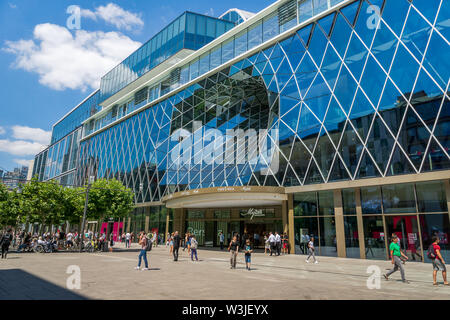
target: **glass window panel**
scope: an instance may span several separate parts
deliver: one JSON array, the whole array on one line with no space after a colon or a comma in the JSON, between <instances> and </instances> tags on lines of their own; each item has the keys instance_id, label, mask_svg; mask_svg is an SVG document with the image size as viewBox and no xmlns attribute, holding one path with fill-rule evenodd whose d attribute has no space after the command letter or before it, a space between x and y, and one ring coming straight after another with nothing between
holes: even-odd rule
<instances>
[{"instance_id":1,"label":"glass window panel","mask_svg":"<svg viewBox=\"0 0 450 320\"><path fill-rule=\"evenodd\" d=\"M336 257L337 255L336 229L335 226L335 217L319 217L320 237L320 255L325 256L332 256Z\"/></svg>"},{"instance_id":2,"label":"glass window panel","mask_svg":"<svg viewBox=\"0 0 450 320\"><path fill-rule=\"evenodd\" d=\"M190 80L192 80L199 76L199 60L196 60L190 64L189 73L190 71Z\"/></svg>"},{"instance_id":3,"label":"glass window panel","mask_svg":"<svg viewBox=\"0 0 450 320\"><path fill-rule=\"evenodd\" d=\"M365 214L380 214L381 212L381 191L379 187L362 187L361 190L361 199L362 213Z\"/></svg>"},{"instance_id":4,"label":"glass window panel","mask_svg":"<svg viewBox=\"0 0 450 320\"><path fill-rule=\"evenodd\" d=\"M304 193L294 194L294 216L316 216L317 214L317 204L316 193L314 192L307 192L309 193Z\"/></svg>"},{"instance_id":5,"label":"glass window panel","mask_svg":"<svg viewBox=\"0 0 450 320\"><path fill-rule=\"evenodd\" d=\"M445 184L441 181L435 181L431 182L416 183L416 188L418 204L418 208L419 212L448 212L447 203L445 191Z\"/></svg>"},{"instance_id":6,"label":"glass window panel","mask_svg":"<svg viewBox=\"0 0 450 320\"><path fill-rule=\"evenodd\" d=\"M212 19L208 18L207 21L206 31L206 35L209 37L214 38L216 37L216 24L215 19Z\"/></svg>"},{"instance_id":7,"label":"glass window panel","mask_svg":"<svg viewBox=\"0 0 450 320\"><path fill-rule=\"evenodd\" d=\"M320 191L318 192L319 210L319 215L334 215L334 200L333 191Z\"/></svg>"},{"instance_id":8,"label":"glass window panel","mask_svg":"<svg viewBox=\"0 0 450 320\"><path fill-rule=\"evenodd\" d=\"M263 23L259 22L249 28L248 37L248 48L249 50L257 46L262 43L262 24Z\"/></svg>"},{"instance_id":9,"label":"glass window panel","mask_svg":"<svg viewBox=\"0 0 450 320\"><path fill-rule=\"evenodd\" d=\"M186 32L188 33L195 34L195 16L191 14L187 14L187 21Z\"/></svg>"},{"instance_id":10,"label":"glass window panel","mask_svg":"<svg viewBox=\"0 0 450 320\"><path fill-rule=\"evenodd\" d=\"M318 220L315 216L314 218L300 218L294 219L295 248L295 254L307 254L308 249L307 248L307 244L312 236L314 239L314 243L317 249L318 249L319 240L318 236L319 232L318 227Z\"/></svg>"},{"instance_id":11,"label":"glass window panel","mask_svg":"<svg viewBox=\"0 0 450 320\"><path fill-rule=\"evenodd\" d=\"M202 16L197 16L196 19L197 19L196 24L197 35L206 36L206 17Z\"/></svg>"},{"instance_id":12,"label":"glass window panel","mask_svg":"<svg viewBox=\"0 0 450 320\"><path fill-rule=\"evenodd\" d=\"M417 215L408 216L404 215L405 216L386 216L385 220L386 222L386 233L390 242L393 234L397 235L400 240L400 246L402 251L408 256L409 260L416 261L422 261L420 239L418 231L417 220Z\"/></svg>"},{"instance_id":13,"label":"glass window panel","mask_svg":"<svg viewBox=\"0 0 450 320\"><path fill-rule=\"evenodd\" d=\"M201 56L199 64L199 75L201 75L209 71L210 69L209 70L210 55L208 54L204 54L206 55Z\"/></svg>"},{"instance_id":14,"label":"glass window panel","mask_svg":"<svg viewBox=\"0 0 450 320\"><path fill-rule=\"evenodd\" d=\"M345 216L344 219L345 238L346 248L346 258L360 258L360 254L359 241L358 232L357 217L353 216Z\"/></svg>"},{"instance_id":15,"label":"glass window panel","mask_svg":"<svg viewBox=\"0 0 450 320\"><path fill-rule=\"evenodd\" d=\"M414 192L413 184L400 184L396 185L392 185L382 186L384 213L397 213L416 212Z\"/></svg>"},{"instance_id":16,"label":"glass window panel","mask_svg":"<svg viewBox=\"0 0 450 320\"><path fill-rule=\"evenodd\" d=\"M303 0L299 2L298 11L299 19L299 23L305 21L313 16L313 5L311 0Z\"/></svg>"},{"instance_id":17,"label":"glass window panel","mask_svg":"<svg viewBox=\"0 0 450 320\"><path fill-rule=\"evenodd\" d=\"M222 63L224 63L234 58L234 40L232 39L222 44Z\"/></svg>"},{"instance_id":18,"label":"glass window panel","mask_svg":"<svg viewBox=\"0 0 450 320\"><path fill-rule=\"evenodd\" d=\"M263 40L264 42L274 37L279 34L278 14L273 14L272 15L268 17L263 20Z\"/></svg>"},{"instance_id":19,"label":"glass window panel","mask_svg":"<svg viewBox=\"0 0 450 320\"><path fill-rule=\"evenodd\" d=\"M343 189L342 191L343 205L343 214L346 215L351 215L356 214L356 207L355 194L355 190L353 189Z\"/></svg>"},{"instance_id":20,"label":"glass window panel","mask_svg":"<svg viewBox=\"0 0 450 320\"><path fill-rule=\"evenodd\" d=\"M421 214L419 217L421 228L424 253L427 251L432 242L432 237L437 236L440 240L439 247L440 245L440 252L445 261L448 262L450 259L450 249L449 240L450 232L449 219L448 214L431 214L425 215ZM425 262L431 262L425 254L425 258ZM440 277L439 273L437 277Z\"/></svg>"},{"instance_id":21,"label":"glass window panel","mask_svg":"<svg viewBox=\"0 0 450 320\"><path fill-rule=\"evenodd\" d=\"M213 69L221 65L222 64L221 59L221 46L219 45L211 51L210 60L210 68Z\"/></svg>"},{"instance_id":22,"label":"glass window panel","mask_svg":"<svg viewBox=\"0 0 450 320\"><path fill-rule=\"evenodd\" d=\"M383 218L380 216L374 216L370 217L363 217L364 233L365 239L366 255L366 259L373 259L382 260L386 259L386 252L385 237L383 223Z\"/></svg>"},{"instance_id":23,"label":"glass window panel","mask_svg":"<svg viewBox=\"0 0 450 320\"><path fill-rule=\"evenodd\" d=\"M235 56L238 56L242 54L247 51L247 33L248 32L244 31L235 36Z\"/></svg>"}]
</instances>

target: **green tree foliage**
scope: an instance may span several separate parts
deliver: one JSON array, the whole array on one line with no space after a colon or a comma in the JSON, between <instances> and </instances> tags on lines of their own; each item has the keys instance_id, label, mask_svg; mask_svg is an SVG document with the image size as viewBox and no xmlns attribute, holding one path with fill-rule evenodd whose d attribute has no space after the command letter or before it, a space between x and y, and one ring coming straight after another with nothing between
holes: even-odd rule
<instances>
[{"instance_id":1,"label":"green tree foliage","mask_svg":"<svg viewBox=\"0 0 450 320\"><path fill-rule=\"evenodd\" d=\"M132 191L128 189L119 181L115 179L110 180L100 179L95 182L92 186L89 195L88 217L91 219L102 220L105 218L121 218L127 216L132 211L134 204L134 195Z\"/></svg>"},{"instance_id":2,"label":"green tree foliage","mask_svg":"<svg viewBox=\"0 0 450 320\"><path fill-rule=\"evenodd\" d=\"M39 223L42 225L60 224L63 220L64 204L63 188L55 182L49 182L43 183L36 180L38 179L34 179L29 183L23 186L22 193L24 204L23 208L26 212L27 219L29 223Z\"/></svg>"},{"instance_id":3,"label":"green tree foliage","mask_svg":"<svg viewBox=\"0 0 450 320\"><path fill-rule=\"evenodd\" d=\"M33 181L23 185L21 194L15 191L8 191L4 185L0 184L0 226L15 226L19 223L38 223L42 226L61 225L67 221L71 224L78 224L82 218L85 204L86 188L65 188L59 185L55 182L40 182L36 179L31 180ZM89 194L88 219L101 220L104 218L120 218L128 215L134 207L134 196L131 190L126 188L122 183L117 180L98 180L92 186Z\"/></svg>"},{"instance_id":4,"label":"green tree foliage","mask_svg":"<svg viewBox=\"0 0 450 320\"><path fill-rule=\"evenodd\" d=\"M9 226L15 227L20 220L21 216L21 211L22 202L21 195L14 190L9 192L6 187L2 184L0 184L0 226L4 227Z\"/></svg>"}]
</instances>

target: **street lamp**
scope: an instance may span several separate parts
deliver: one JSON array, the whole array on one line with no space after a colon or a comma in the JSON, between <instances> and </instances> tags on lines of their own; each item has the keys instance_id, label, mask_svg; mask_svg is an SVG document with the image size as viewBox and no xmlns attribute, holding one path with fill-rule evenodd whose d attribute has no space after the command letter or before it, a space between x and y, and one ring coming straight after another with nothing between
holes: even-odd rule
<instances>
[{"instance_id":1,"label":"street lamp","mask_svg":"<svg viewBox=\"0 0 450 320\"><path fill-rule=\"evenodd\" d=\"M82 252L84 243L84 230L86 219L89 196L89 193L91 186L94 182L95 180L95 176L90 176L89 178L88 185L86 189L86 196L84 210L81 228L80 229L81 235L80 248L80 252Z\"/></svg>"}]
</instances>

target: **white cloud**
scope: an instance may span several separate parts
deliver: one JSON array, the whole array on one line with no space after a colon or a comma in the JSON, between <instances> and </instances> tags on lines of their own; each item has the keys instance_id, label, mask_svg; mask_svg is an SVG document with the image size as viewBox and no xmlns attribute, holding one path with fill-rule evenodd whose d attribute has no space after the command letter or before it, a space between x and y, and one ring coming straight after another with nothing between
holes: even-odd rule
<instances>
[{"instance_id":1,"label":"white cloud","mask_svg":"<svg viewBox=\"0 0 450 320\"><path fill-rule=\"evenodd\" d=\"M0 152L5 152L13 155L20 156L26 156L31 155L33 156L40 152L43 145L37 142L32 142L20 140L13 141L9 140L0 140Z\"/></svg>"},{"instance_id":2,"label":"white cloud","mask_svg":"<svg viewBox=\"0 0 450 320\"><path fill-rule=\"evenodd\" d=\"M14 159L13 161L18 164L23 166L28 167L30 166L30 161L32 160L20 159Z\"/></svg>"},{"instance_id":3,"label":"white cloud","mask_svg":"<svg viewBox=\"0 0 450 320\"><path fill-rule=\"evenodd\" d=\"M135 28L141 28L145 25L143 21L139 15L125 10L119 6L113 3L110 3L105 6L100 6L95 9L95 12L87 9L82 9L80 14L84 17L92 19L97 21L97 17L114 26L119 29L123 29L129 31L133 30Z\"/></svg>"},{"instance_id":4,"label":"white cloud","mask_svg":"<svg viewBox=\"0 0 450 320\"><path fill-rule=\"evenodd\" d=\"M14 9L18 8L16 7L18 6L13 3L8 3L10 8Z\"/></svg>"},{"instance_id":5,"label":"white cloud","mask_svg":"<svg viewBox=\"0 0 450 320\"><path fill-rule=\"evenodd\" d=\"M2 127L0 125L0 135L2 135L6 133L6 130Z\"/></svg>"},{"instance_id":6,"label":"white cloud","mask_svg":"<svg viewBox=\"0 0 450 320\"><path fill-rule=\"evenodd\" d=\"M84 91L90 88L94 90L99 88L100 78L108 71L139 47L141 44L120 33L114 32L91 32L83 30L76 31L74 35L64 27L48 23L37 25L34 30L34 40L7 41L4 50L17 55L14 67L39 74L39 82L44 85L56 90L73 89L80 89Z\"/></svg>"},{"instance_id":7,"label":"white cloud","mask_svg":"<svg viewBox=\"0 0 450 320\"><path fill-rule=\"evenodd\" d=\"M51 132L49 131L45 131L39 128L33 128L25 126L13 126L12 129L13 132L12 136L17 139L28 140L35 142L37 142L45 145L50 143L51 136Z\"/></svg>"}]
</instances>

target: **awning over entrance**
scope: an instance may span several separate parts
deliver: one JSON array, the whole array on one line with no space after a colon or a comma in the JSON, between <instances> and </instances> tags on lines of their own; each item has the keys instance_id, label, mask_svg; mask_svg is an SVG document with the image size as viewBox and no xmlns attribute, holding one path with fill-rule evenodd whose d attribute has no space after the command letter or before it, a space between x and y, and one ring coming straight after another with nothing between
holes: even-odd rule
<instances>
[{"instance_id":1,"label":"awning over entrance","mask_svg":"<svg viewBox=\"0 0 450 320\"><path fill-rule=\"evenodd\" d=\"M219 187L212 188L193 190L175 193L162 199L167 208L216 208L239 207L266 206L275 206L282 205L282 202L287 200L287 194L284 193L284 188L270 187Z\"/></svg>"}]
</instances>

